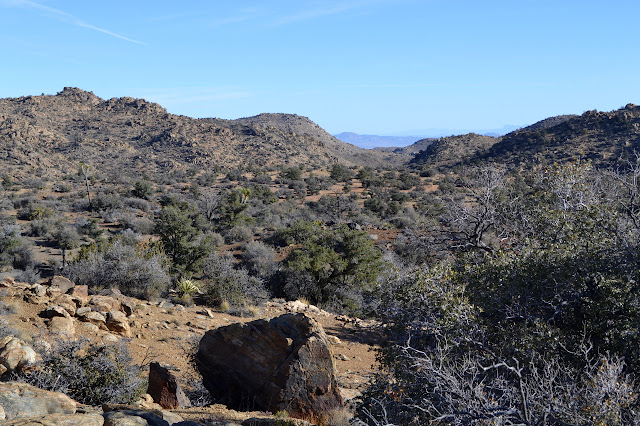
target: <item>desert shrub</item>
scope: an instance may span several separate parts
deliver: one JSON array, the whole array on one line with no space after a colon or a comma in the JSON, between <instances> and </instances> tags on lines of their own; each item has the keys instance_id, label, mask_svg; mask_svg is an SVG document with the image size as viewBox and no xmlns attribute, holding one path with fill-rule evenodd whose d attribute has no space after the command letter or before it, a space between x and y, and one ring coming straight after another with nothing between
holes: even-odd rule
<instances>
[{"instance_id":1,"label":"desert shrub","mask_svg":"<svg viewBox=\"0 0 640 426\"><path fill-rule=\"evenodd\" d=\"M166 258L151 244L126 245L120 238L112 241L94 244L82 248L77 258L68 265L65 272L72 280L79 284L87 284L94 292L108 286L119 289L123 294L140 298L148 298L159 295L165 292L170 282L170 277L166 271Z\"/></svg>"},{"instance_id":2,"label":"desert shrub","mask_svg":"<svg viewBox=\"0 0 640 426\"><path fill-rule=\"evenodd\" d=\"M326 190L330 188L331 184L330 180L326 177L322 176L316 176L312 175L304 179L305 184L306 182L308 192L313 195L318 194L322 190Z\"/></svg>"},{"instance_id":3,"label":"desert shrub","mask_svg":"<svg viewBox=\"0 0 640 426\"><path fill-rule=\"evenodd\" d=\"M196 182L201 186L206 187L210 187L214 185L217 179L217 174L214 172L206 172L201 175L197 177Z\"/></svg>"},{"instance_id":4,"label":"desert shrub","mask_svg":"<svg viewBox=\"0 0 640 426\"><path fill-rule=\"evenodd\" d=\"M26 282L30 284L34 284L39 281L41 277L39 271L33 265L29 265L23 270L18 272L15 277L16 281L22 282Z\"/></svg>"},{"instance_id":5,"label":"desert shrub","mask_svg":"<svg viewBox=\"0 0 640 426\"><path fill-rule=\"evenodd\" d=\"M54 210L46 206L41 203L29 203L26 207L20 208L17 212L17 216L19 219L32 221L33 220L41 220L49 218L55 214Z\"/></svg>"},{"instance_id":6,"label":"desert shrub","mask_svg":"<svg viewBox=\"0 0 640 426\"><path fill-rule=\"evenodd\" d=\"M145 217L139 217L133 214L125 214L127 213L121 215L119 220L120 224L123 229L130 229L139 234L144 235L153 234L155 227L155 223L151 220Z\"/></svg>"},{"instance_id":7,"label":"desert shrub","mask_svg":"<svg viewBox=\"0 0 640 426\"><path fill-rule=\"evenodd\" d=\"M336 162L330 169L330 178L338 182L347 182L351 180L355 176L355 172L343 165Z\"/></svg>"},{"instance_id":8,"label":"desert shrub","mask_svg":"<svg viewBox=\"0 0 640 426\"><path fill-rule=\"evenodd\" d=\"M414 174L407 171L403 171L398 174L396 186L398 189L405 190L409 190L421 183L419 177Z\"/></svg>"},{"instance_id":9,"label":"desert shrub","mask_svg":"<svg viewBox=\"0 0 640 426\"><path fill-rule=\"evenodd\" d=\"M35 261L33 255L30 242L21 236L19 227L15 225L4 225L0 231L0 266L9 266L18 269L25 269L30 266L34 265Z\"/></svg>"},{"instance_id":10,"label":"desert shrub","mask_svg":"<svg viewBox=\"0 0 640 426\"><path fill-rule=\"evenodd\" d=\"M282 182L293 181L297 181L302 179L302 170L298 167L291 167L289 168L285 168L280 171L279 176L279 181Z\"/></svg>"},{"instance_id":11,"label":"desert shrub","mask_svg":"<svg viewBox=\"0 0 640 426\"><path fill-rule=\"evenodd\" d=\"M123 202L125 206L130 208L139 210L145 212L151 211L152 207L151 203L145 199L137 198L124 198Z\"/></svg>"},{"instance_id":12,"label":"desert shrub","mask_svg":"<svg viewBox=\"0 0 640 426\"><path fill-rule=\"evenodd\" d=\"M261 174L257 174L251 179L251 183L252 182L263 185L269 185L273 182L271 178L268 174L264 173L259 173Z\"/></svg>"},{"instance_id":13,"label":"desert shrub","mask_svg":"<svg viewBox=\"0 0 640 426\"><path fill-rule=\"evenodd\" d=\"M117 209L121 208L123 204L122 199L119 195L111 193L106 193L100 192L92 201L93 209L99 211L103 211L108 210Z\"/></svg>"},{"instance_id":14,"label":"desert shrub","mask_svg":"<svg viewBox=\"0 0 640 426\"><path fill-rule=\"evenodd\" d=\"M252 205L255 200L259 200L265 204L271 204L277 202L277 197L269 187L265 185L251 185L250 187L252 198L251 197Z\"/></svg>"},{"instance_id":15,"label":"desert shrub","mask_svg":"<svg viewBox=\"0 0 640 426\"><path fill-rule=\"evenodd\" d=\"M343 221L359 214L361 210L356 201L342 195L332 196L324 195L316 202L309 202L308 205L312 211L316 213L321 218L327 221L336 222Z\"/></svg>"},{"instance_id":16,"label":"desert shrub","mask_svg":"<svg viewBox=\"0 0 640 426\"><path fill-rule=\"evenodd\" d=\"M230 312L236 314L247 313L250 306L263 303L269 296L262 281L258 278L250 276L245 269L235 269L231 256L212 254L203 263L202 273L204 298L207 304L218 307L228 304Z\"/></svg>"},{"instance_id":17,"label":"desert shrub","mask_svg":"<svg viewBox=\"0 0 640 426\"><path fill-rule=\"evenodd\" d=\"M80 217L76 223L77 228L82 234L94 239L98 238L102 235L103 231L99 227L99 220L94 218L90 218Z\"/></svg>"},{"instance_id":18,"label":"desert shrub","mask_svg":"<svg viewBox=\"0 0 640 426\"><path fill-rule=\"evenodd\" d=\"M295 193L297 198L302 199L306 198L307 192L307 188L305 182L301 180L297 180L295 181L290 181L288 184L289 188L293 190Z\"/></svg>"},{"instance_id":19,"label":"desert shrub","mask_svg":"<svg viewBox=\"0 0 640 426\"><path fill-rule=\"evenodd\" d=\"M126 342L122 341L115 345L90 343L88 339L68 340L59 339L49 351L41 350L42 361L35 368L28 372L22 373L19 379L42 389L55 391L64 393L82 404L93 405L99 405L105 403L120 403L127 404L136 400L146 390L146 381L142 378L143 368L134 364Z\"/></svg>"},{"instance_id":20,"label":"desert shrub","mask_svg":"<svg viewBox=\"0 0 640 426\"><path fill-rule=\"evenodd\" d=\"M269 281L277 271L278 265L275 259L275 252L270 246L260 241L251 241L244 246L242 257L243 263L246 267L251 275L258 277L266 281Z\"/></svg>"},{"instance_id":21,"label":"desert shrub","mask_svg":"<svg viewBox=\"0 0 640 426\"><path fill-rule=\"evenodd\" d=\"M135 197L146 200L150 199L153 195L153 188L150 181L145 180L139 180L134 183L134 187L131 194Z\"/></svg>"},{"instance_id":22,"label":"desert shrub","mask_svg":"<svg viewBox=\"0 0 640 426\"><path fill-rule=\"evenodd\" d=\"M232 181L242 181L247 180L243 173L244 172L240 169L236 168L231 170L225 176L227 180Z\"/></svg>"},{"instance_id":23,"label":"desert shrub","mask_svg":"<svg viewBox=\"0 0 640 426\"><path fill-rule=\"evenodd\" d=\"M8 336L20 336L20 332L11 326L8 322L4 317L5 316L10 315L14 313L10 305L5 304L4 302L0 302L0 340Z\"/></svg>"},{"instance_id":24,"label":"desert shrub","mask_svg":"<svg viewBox=\"0 0 640 426\"><path fill-rule=\"evenodd\" d=\"M224 234L225 240L227 244L232 244L238 242L246 242L252 239L254 234L252 229L246 226L241 225L237 225L232 228L227 230Z\"/></svg>"},{"instance_id":25,"label":"desert shrub","mask_svg":"<svg viewBox=\"0 0 640 426\"><path fill-rule=\"evenodd\" d=\"M39 237L44 238L51 238L54 231L56 227L56 221L49 219L43 219L41 220L34 220L29 223L28 231L27 232L29 236Z\"/></svg>"},{"instance_id":26,"label":"desert shrub","mask_svg":"<svg viewBox=\"0 0 640 426\"><path fill-rule=\"evenodd\" d=\"M23 183L23 187L29 189L34 189L38 190L43 189L46 185L44 181L40 178L33 178L29 179L25 179L22 183Z\"/></svg>"}]
</instances>

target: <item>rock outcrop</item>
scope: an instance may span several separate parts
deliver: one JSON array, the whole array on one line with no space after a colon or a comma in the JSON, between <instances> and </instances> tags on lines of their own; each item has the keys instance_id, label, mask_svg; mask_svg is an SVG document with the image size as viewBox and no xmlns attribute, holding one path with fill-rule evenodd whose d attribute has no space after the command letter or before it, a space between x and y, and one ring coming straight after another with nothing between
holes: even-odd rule
<instances>
[{"instance_id":1,"label":"rock outcrop","mask_svg":"<svg viewBox=\"0 0 640 426\"><path fill-rule=\"evenodd\" d=\"M187 407L191 405L189 400L183 391L175 376L171 373L167 367L163 366L156 362L151 362L150 367L149 376L148 393L153 399L157 403L163 408L168 409L174 409Z\"/></svg>"},{"instance_id":2,"label":"rock outcrop","mask_svg":"<svg viewBox=\"0 0 640 426\"><path fill-rule=\"evenodd\" d=\"M214 398L231 406L241 408L254 407L275 412L285 409L292 417L313 418L321 414L342 407L343 403L336 379L330 344L321 326L314 320L303 314L286 314L269 320L258 320L242 324L234 324L208 331L200 342L196 358L197 365L203 377L203 383Z\"/></svg>"}]
</instances>

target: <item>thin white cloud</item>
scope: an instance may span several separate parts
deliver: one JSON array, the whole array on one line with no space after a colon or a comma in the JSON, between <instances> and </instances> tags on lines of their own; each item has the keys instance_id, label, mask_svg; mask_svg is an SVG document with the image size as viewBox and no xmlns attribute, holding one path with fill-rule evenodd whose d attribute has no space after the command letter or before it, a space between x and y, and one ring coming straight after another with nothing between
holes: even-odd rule
<instances>
[{"instance_id":1,"label":"thin white cloud","mask_svg":"<svg viewBox=\"0 0 640 426\"><path fill-rule=\"evenodd\" d=\"M142 45L146 45L146 43L126 37L108 30L88 23L67 12L28 0L0 0L0 5L8 7L19 7L37 10L49 13L61 21L80 27L103 33L113 37L133 43Z\"/></svg>"},{"instance_id":2,"label":"thin white cloud","mask_svg":"<svg viewBox=\"0 0 640 426\"><path fill-rule=\"evenodd\" d=\"M299 11L299 12L278 18L273 22L273 26L279 26L322 17L339 14L345 12L362 8L385 2L385 0L366 0L362 1L348 2L345 3L327 4L320 7L314 7Z\"/></svg>"}]
</instances>

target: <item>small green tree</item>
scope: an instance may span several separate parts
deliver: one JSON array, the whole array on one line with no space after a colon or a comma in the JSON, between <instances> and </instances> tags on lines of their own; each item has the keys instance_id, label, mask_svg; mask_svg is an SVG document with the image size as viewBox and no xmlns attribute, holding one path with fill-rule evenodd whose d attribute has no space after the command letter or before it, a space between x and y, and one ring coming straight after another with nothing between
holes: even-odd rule
<instances>
[{"instance_id":1,"label":"small green tree","mask_svg":"<svg viewBox=\"0 0 640 426\"><path fill-rule=\"evenodd\" d=\"M294 226L284 232L287 241L296 245L284 262L289 274L288 281L285 285L285 291L291 297L304 297L313 303L329 307L356 311L360 308L358 300L364 290L372 289L375 285L384 265L379 251L365 232L350 228L346 225L341 225L334 229L323 228L318 222L297 222Z\"/></svg>"},{"instance_id":2,"label":"small green tree","mask_svg":"<svg viewBox=\"0 0 640 426\"><path fill-rule=\"evenodd\" d=\"M181 273L191 273L197 270L202 260L209 255L213 247L211 238L203 233L194 225L198 214L186 202L176 202L163 207L156 220L155 231L160 237L166 253L170 258L177 271Z\"/></svg>"}]
</instances>

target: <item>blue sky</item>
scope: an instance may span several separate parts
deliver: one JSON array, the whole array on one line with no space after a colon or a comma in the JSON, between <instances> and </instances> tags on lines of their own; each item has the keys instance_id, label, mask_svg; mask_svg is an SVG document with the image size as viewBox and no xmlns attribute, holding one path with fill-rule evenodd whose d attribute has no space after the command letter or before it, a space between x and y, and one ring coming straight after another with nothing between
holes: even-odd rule
<instances>
[{"instance_id":1,"label":"blue sky","mask_svg":"<svg viewBox=\"0 0 640 426\"><path fill-rule=\"evenodd\" d=\"M640 48L637 19L640 14L639 1L487 0L405 0L187 1L126 1L0 0L0 98L56 93L66 86L80 87L104 98L134 96L160 103L172 113L198 117L238 118L265 112L294 113L307 116L332 133L347 131L375 134L393 134L431 128L464 129L492 129L508 124L525 125L553 115L615 109L630 103L640 103Z\"/></svg>"}]
</instances>

